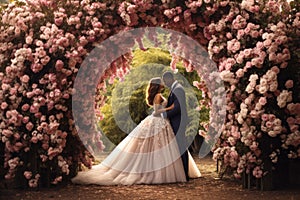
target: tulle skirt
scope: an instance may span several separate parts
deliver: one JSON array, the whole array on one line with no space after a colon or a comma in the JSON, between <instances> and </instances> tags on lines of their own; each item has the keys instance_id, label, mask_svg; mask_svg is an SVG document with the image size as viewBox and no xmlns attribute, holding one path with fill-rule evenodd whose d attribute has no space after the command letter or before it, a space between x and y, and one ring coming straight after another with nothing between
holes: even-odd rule
<instances>
[{"instance_id":1,"label":"tulle skirt","mask_svg":"<svg viewBox=\"0 0 300 200\"><path fill-rule=\"evenodd\" d=\"M72 183L81 184L115 185L150 184L156 184L180 182L185 182L186 180L184 170L175 136L169 121L163 118L150 115L143 120L110 154L98 165L93 166L91 170L79 172L77 176L72 179ZM196 178L201 176L201 174L189 152L189 176L192 178Z\"/></svg>"}]
</instances>

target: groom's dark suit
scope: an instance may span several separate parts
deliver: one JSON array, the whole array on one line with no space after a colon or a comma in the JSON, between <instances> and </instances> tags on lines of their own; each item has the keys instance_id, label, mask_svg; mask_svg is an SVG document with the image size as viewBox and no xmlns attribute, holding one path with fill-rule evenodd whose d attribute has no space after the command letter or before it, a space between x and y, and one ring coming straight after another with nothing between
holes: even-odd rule
<instances>
[{"instance_id":1,"label":"groom's dark suit","mask_svg":"<svg viewBox=\"0 0 300 200\"><path fill-rule=\"evenodd\" d=\"M176 81L172 86L171 88L171 92L168 98L168 102L167 107L168 107L174 103L174 108L164 113L165 117L167 117L170 121L173 130L176 136L176 138L179 148L180 153L184 168L185 173L187 180L189 180L188 173L188 161L187 142L185 134L186 128L188 122L188 118L186 106L186 97L184 89L181 84Z\"/></svg>"}]
</instances>

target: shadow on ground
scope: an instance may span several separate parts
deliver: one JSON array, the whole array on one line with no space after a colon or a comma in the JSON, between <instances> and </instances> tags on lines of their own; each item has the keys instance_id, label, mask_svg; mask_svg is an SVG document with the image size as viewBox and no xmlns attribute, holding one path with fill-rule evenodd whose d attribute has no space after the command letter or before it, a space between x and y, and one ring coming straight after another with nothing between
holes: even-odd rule
<instances>
[{"instance_id":1,"label":"shadow on ground","mask_svg":"<svg viewBox=\"0 0 300 200\"><path fill-rule=\"evenodd\" d=\"M197 164L202 174L202 178L194 179L186 183L167 184L155 185L144 185L122 186L104 186L90 185L88 186L69 184L67 186L44 189L37 191L11 190L5 189L0 189L0 199L7 200L51 200L55 199L66 200L85 200L94 199L105 200L150 199L160 200L163 199L181 199L183 200L188 199L199 200L203 199L208 200L225 200L229 199L236 200L256 199L289 200L300 200L300 187L273 191L261 191L254 189L250 190L242 188L240 180L236 180L229 177L225 177L222 179L216 179L217 175L216 170L216 163L211 158L211 156L201 159L194 156Z\"/></svg>"}]
</instances>

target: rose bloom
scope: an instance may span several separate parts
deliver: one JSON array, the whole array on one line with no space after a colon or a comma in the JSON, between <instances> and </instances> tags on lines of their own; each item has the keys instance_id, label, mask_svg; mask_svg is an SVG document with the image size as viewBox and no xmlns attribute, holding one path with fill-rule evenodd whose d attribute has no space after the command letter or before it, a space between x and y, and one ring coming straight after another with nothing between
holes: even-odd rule
<instances>
[{"instance_id":1,"label":"rose bloom","mask_svg":"<svg viewBox=\"0 0 300 200\"><path fill-rule=\"evenodd\" d=\"M291 133L292 132L296 132L299 128L299 126L297 125L294 125L290 126Z\"/></svg>"},{"instance_id":2,"label":"rose bloom","mask_svg":"<svg viewBox=\"0 0 300 200\"><path fill-rule=\"evenodd\" d=\"M261 118L262 118L263 121L267 121L269 119L269 115L267 114L263 114Z\"/></svg>"},{"instance_id":3,"label":"rose bloom","mask_svg":"<svg viewBox=\"0 0 300 200\"><path fill-rule=\"evenodd\" d=\"M32 176L32 172L28 171L25 171L24 174L25 178L29 180Z\"/></svg>"},{"instance_id":4,"label":"rose bloom","mask_svg":"<svg viewBox=\"0 0 300 200\"><path fill-rule=\"evenodd\" d=\"M256 47L259 49L262 49L264 47L263 42L260 42L260 41L256 43Z\"/></svg>"},{"instance_id":5,"label":"rose bloom","mask_svg":"<svg viewBox=\"0 0 300 200\"><path fill-rule=\"evenodd\" d=\"M26 125L26 129L29 131L31 131L34 125L30 122L29 121ZM23 119L24 119L24 118L23 117Z\"/></svg>"},{"instance_id":6,"label":"rose bloom","mask_svg":"<svg viewBox=\"0 0 300 200\"><path fill-rule=\"evenodd\" d=\"M31 36L27 36L25 40L26 44L31 44L33 42L33 38Z\"/></svg>"},{"instance_id":7,"label":"rose bloom","mask_svg":"<svg viewBox=\"0 0 300 200\"><path fill-rule=\"evenodd\" d=\"M270 69L277 74L281 71L280 70L277 66L274 66Z\"/></svg>"},{"instance_id":8,"label":"rose bloom","mask_svg":"<svg viewBox=\"0 0 300 200\"><path fill-rule=\"evenodd\" d=\"M300 116L298 117L296 117L295 122L296 124L300 124Z\"/></svg>"},{"instance_id":9,"label":"rose bloom","mask_svg":"<svg viewBox=\"0 0 300 200\"><path fill-rule=\"evenodd\" d=\"M261 105L265 105L267 102L267 101L266 97L260 97L259 102Z\"/></svg>"},{"instance_id":10,"label":"rose bloom","mask_svg":"<svg viewBox=\"0 0 300 200\"><path fill-rule=\"evenodd\" d=\"M244 30L240 29L239 31L238 29L237 37L238 39L242 38L245 33Z\"/></svg>"},{"instance_id":11,"label":"rose bloom","mask_svg":"<svg viewBox=\"0 0 300 200\"><path fill-rule=\"evenodd\" d=\"M27 116L25 116L22 120L23 123L26 124L29 122L29 117Z\"/></svg>"},{"instance_id":12,"label":"rose bloom","mask_svg":"<svg viewBox=\"0 0 300 200\"><path fill-rule=\"evenodd\" d=\"M272 137L276 137L277 135L274 131L270 131L269 130L268 135Z\"/></svg>"},{"instance_id":13,"label":"rose bloom","mask_svg":"<svg viewBox=\"0 0 300 200\"><path fill-rule=\"evenodd\" d=\"M25 83L28 83L29 79L30 79L28 75L25 75L21 77L21 81Z\"/></svg>"},{"instance_id":14,"label":"rose bloom","mask_svg":"<svg viewBox=\"0 0 300 200\"><path fill-rule=\"evenodd\" d=\"M38 142L38 138L35 136L34 135L31 139L32 144L33 143L37 143Z\"/></svg>"},{"instance_id":15,"label":"rose bloom","mask_svg":"<svg viewBox=\"0 0 300 200\"><path fill-rule=\"evenodd\" d=\"M8 106L9 105L5 102L2 102L1 105L1 109L3 110L7 108Z\"/></svg>"},{"instance_id":16,"label":"rose bloom","mask_svg":"<svg viewBox=\"0 0 300 200\"><path fill-rule=\"evenodd\" d=\"M274 121L276 118L277 117L273 114L269 114L269 119L270 121Z\"/></svg>"},{"instance_id":17,"label":"rose bloom","mask_svg":"<svg viewBox=\"0 0 300 200\"><path fill-rule=\"evenodd\" d=\"M286 121L287 121L287 122L290 126L295 124L296 120L296 119L292 117L288 117Z\"/></svg>"},{"instance_id":18,"label":"rose bloom","mask_svg":"<svg viewBox=\"0 0 300 200\"><path fill-rule=\"evenodd\" d=\"M285 86L288 90L289 89L293 87L293 80L288 80L287 82L286 80Z\"/></svg>"},{"instance_id":19,"label":"rose bloom","mask_svg":"<svg viewBox=\"0 0 300 200\"><path fill-rule=\"evenodd\" d=\"M243 69L240 69L236 71L236 76L239 78L243 77L244 75Z\"/></svg>"},{"instance_id":20,"label":"rose bloom","mask_svg":"<svg viewBox=\"0 0 300 200\"><path fill-rule=\"evenodd\" d=\"M271 128L273 125L274 124L270 121L268 121L267 120L266 125L267 128Z\"/></svg>"},{"instance_id":21,"label":"rose bloom","mask_svg":"<svg viewBox=\"0 0 300 200\"><path fill-rule=\"evenodd\" d=\"M40 112L38 112L34 114L35 118L39 118L38 119L42 116L42 113Z\"/></svg>"},{"instance_id":22,"label":"rose bloom","mask_svg":"<svg viewBox=\"0 0 300 200\"><path fill-rule=\"evenodd\" d=\"M267 92L268 88L266 86L262 86L260 87L259 88L259 93L263 94Z\"/></svg>"},{"instance_id":23,"label":"rose bloom","mask_svg":"<svg viewBox=\"0 0 300 200\"><path fill-rule=\"evenodd\" d=\"M278 58L277 57L275 53L270 53L269 55L269 59L270 61L274 61Z\"/></svg>"},{"instance_id":24,"label":"rose bloom","mask_svg":"<svg viewBox=\"0 0 300 200\"><path fill-rule=\"evenodd\" d=\"M250 35L252 36L250 37L257 38L259 35L259 33L256 29L255 31L251 31Z\"/></svg>"},{"instance_id":25,"label":"rose bloom","mask_svg":"<svg viewBox=\"0 0 300 200\"><path fill-rule=\"evenodd\" d=\"M276 81L274 83L273 81L270 85L270 90L271 92L275 92L277 90L278 84Z\"/></svg>"},{"instance_id":26,"label":"rose bloom","mask_svg":"<svg viewBox=\"0 0 300 200\"><path fill-rule=\"evenodd\" d=\"M288 66L288 62L283 62L280 64L280 68L286 68Z\"/></svg>"}]
</instances>

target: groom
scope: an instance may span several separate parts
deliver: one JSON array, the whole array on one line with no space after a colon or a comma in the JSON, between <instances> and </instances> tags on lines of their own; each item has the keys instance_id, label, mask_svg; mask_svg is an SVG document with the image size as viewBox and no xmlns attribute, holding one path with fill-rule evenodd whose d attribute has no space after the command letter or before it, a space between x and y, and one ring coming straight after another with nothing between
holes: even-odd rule
<instances>
[{"instance_id":1,"label":"groom","mask_svg":"<svg viewBox=\"0 0 300 200\"><path fill-rule=\"evenodd\" d=\"M186 97L185 92L183 87L178 81L174 79L173 73L169 71L168 71L163 74L163 80L166 86L170 88L171 92L168 98L168 103L166 107L168 107L174 103L174 108L171 110L167 111L164 113L164 117L169 119L173 130L176 136L176 139L178 144L181 157L183 164L186 177L186 180L189 181L188 170L188 160L187 143L185 133L188 120L188 118L186 106Z\"/></svg>"}]
</instances>

